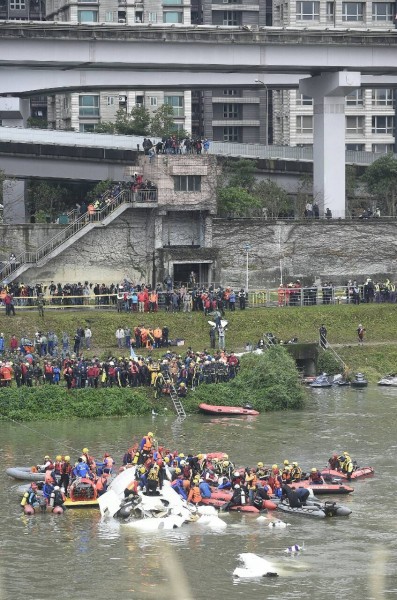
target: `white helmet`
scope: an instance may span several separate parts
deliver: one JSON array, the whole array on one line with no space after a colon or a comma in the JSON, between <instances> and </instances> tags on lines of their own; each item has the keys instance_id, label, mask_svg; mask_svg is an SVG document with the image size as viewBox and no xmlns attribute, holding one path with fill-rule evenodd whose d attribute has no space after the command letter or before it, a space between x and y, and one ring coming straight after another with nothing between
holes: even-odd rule
<instances>
[{"instance_id":1,"label":"white helmet","mask_svg":"<svg viewBox=\"0 0 397 600\"><path fill-rule=\"evenodd\" d=\"M234 489L240 489L240 485L238 484L237 483L234 487Z\"/></svg>"}]
</instances>

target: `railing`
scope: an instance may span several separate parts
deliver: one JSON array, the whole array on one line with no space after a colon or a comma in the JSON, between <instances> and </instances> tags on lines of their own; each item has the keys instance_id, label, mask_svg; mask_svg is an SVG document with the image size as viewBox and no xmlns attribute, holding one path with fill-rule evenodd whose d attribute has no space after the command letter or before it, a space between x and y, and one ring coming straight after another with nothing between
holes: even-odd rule
<instances>
[{"instance_id":1,"label":"railing","mask_svg":"<svg viewBox=\"0 0 397 600\"><path fill-rule=\"evenodd\" d=\"M20 267L26 264L36 264L47 256L54 250L69 240L76 234L90 224L102 222L108 216L113 213L116 208L123 204L141 203L148 202L157 202L157 190L140 190L136 192L131 192L123 190L107 204L101 209L91 214L87 212L68 225L44 244L35 252L24 252L17 256L14 262L7 264L0 272L0 281L4 281L8 277L16 270Z\"/></svg>"},{"instance_id":2,"label":"railing","mask_svg":"<svg viewBox=\"0 0 397 600\"><path fill-rule=\"evenodd\" d=\"M368 296L364 286L360 285L356 294L351 293L352 288L345 286L333 287L289 288L276 288L250 291L245 304L247 308L300 307L319 305L357 304L361 302L388 303L397 303L397 293L392 290L378 290ZM126 299L118 297L117 292L98 294L94 294L91 288L89 295L51 295L46 293L43 298L45 302L45 309L112 309L121 312L138 312L138 304L132 303L132 299ZM15 306L24 309L36 308L37 296L21 297L14 297ZM185 306L182 300L179 307L173 307L165 302L166 292L158 292L158 310L183 311ZM190 307L194 310L202 311L200 302ZM229 301L224 301L224 310L229 311L231 307ZM144 310L149 313L149 302ZM235 304L237 310L239 306L238 297ZM236 285L235 289L241 287Z\"/></svg>"}]
</instances>

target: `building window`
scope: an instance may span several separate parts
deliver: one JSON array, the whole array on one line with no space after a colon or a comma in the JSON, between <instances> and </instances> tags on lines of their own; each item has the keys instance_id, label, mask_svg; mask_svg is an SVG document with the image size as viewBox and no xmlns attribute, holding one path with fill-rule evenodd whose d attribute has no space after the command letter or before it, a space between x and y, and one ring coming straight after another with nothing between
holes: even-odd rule
<instances>
[{"instance_id":1,"label":"building window","mask_svg":"<svg viewBox=\"0 0 397 600\"><path fill-rule=\"evenodd\" d=\"M163 5L179 5L183 4L182 0L163 0Z\"/></svg>"},{"instance_id":2,"label":"building window","mask_svg":"<svg viewBox=\"0 0 397 600\"><path fill-rule=\"evenodd\" d=\"M80 95L79 98L79 116L82 117L82 116L97 117L99 116L99 95Z\"/></svg>"},{"instance_id":3,"label":"building window","mask_svg":"<svg viewBox=\"0 0 397 600\"><path fill-rule=\"evenodd\" d=\"M395 7L394 3L386 2L372 2L372 17L373 21L393 22L394 19Z\"/></svg>"},{"instance_id":4,"label":"building window","mask_svg":"<svg viewBox=\"0 0 397 600\"><path fill-rule=\"evenodd\" d=\"M391 89L373 89L372 92L372 105L385 106L394 106L394 91Z\"/></svg>"},{"instance_id":5,"label":"building window","mask_svg":"<svg viewBox=\"0 0 397 600\"><path fill-rule=\"evenodd\" d=\"M346 105L349 106L362 106L363 104L363 96L362 91L361 89L357 89L350 93L346 96Z\"/></svg>"},{"instance_id":6,"label":"building window","mask_svg":"<svg viewBox=\"0 0 397 600\"><path fill-rule=\"evenodd\" d=\"M135 102L136 106L144 106L144 96L142 95L137 95L136 98Z\"/></svg>"},{"instance_id":7,"label":"building window","mask_svg":"<svg viewBox=\"0 0 397 600\"><path fill-rule=\"evenodd\" d=\"M296 100L296 104L299 106L311 106L313 105L313 101L312 97L301 94L298 93L297 96Z\"/></svg>"},{"instance_id":8,"label":"building window","mask_svg":"<svg viewBox=\"0 0 397 600\"><path fill-rule=\"evenodd\" d=\"M394 116L372 116L372 134L388 134L392 135L394 132Z\"/></svg>"},{"instance_id":9,"label":"building window","mask_svg":"<svg viewBox=\"0 0 397 600\"><path fill-rule=\"evenodd\" d=\"M296 21L312 21L319 20L319 16L320 2L318 1L298 1L296 4Z\"/></svg>"},{"instance_id":10,"label":"building window","mask_svg":"<svg viewBox=\"0 0 397 600\"><path fill-rule=\"evenodd\" d=\"M223 140L226 142L239 142L240 140L240 128L238 127L224 127L223 130Z\"/></svg>"},{"instance_id":11,"label":"building window","mask_svg":"<svg viewBox=\"0 0 397 600\"><path fill-rule=\"evenodd\" d=\"M235 11L223 11L223 25L226 26L237 26L239 23L239 16L237 12Z\"/></svg>"},{"instance_id":12,"label":"building window","mask_svg":"<svg viewBox=\"0 0 397 600\"><path fill-rule=\"evenodd\" d=\"M149 12L148 19L150 23L157 23L157 13L155 12Z\"/></svg>"},{"instance_id":13,"label":"building window","mask_svg":"<svg viewBox=\"0 0 397 600\"><path fill-rule=\"evenodd\" d=\"M158 101L157 97L149 97L149 102L151 107L157 107Z\"/></svg>"},{"instance_id":14,"label":"building window","mask_svg":"<svg viewBox=\"0 0 397 600\"><path fill-rule=\"evenodd\" d=\"M79 10L78 13L78 22L81 23L94 22L98 22L98 13L97 11L87 10Z\"/></svg>"},{"instance_id":15,"label":"building window","mask_svg":"<svg viewBox=\"0 0 397 600\"><path fill-rule=\"evenodd\" d=\"M168 105L172 106L174 116L178 116L179 117L184 116L184 97L182 96L164 96L164 103Z\"/></svg>"},{"instance_id":16,"label":"building window","mask_svg":"<svg viewBox=\"0 0 397 600\"><path fill-rule=\"evenodd\" d=\"M27 7L26 6L25 0L10 0L10 9L13 10L23 10Z\"/></svg>"},{"instance_id":17,"label":"building window","mask_svg":"<svg viewBox=\"0 0 397 600\"><path fill-rule=\"evenodd\" d=\"M79 3L94 3L98 4L98 0L78 0Z\"/></svg>"},{"instance_id":18,"label":"building window","mask_svg":"<svg viewBox=\"0 0 397 600\"><path fill-rule=\"evenodd\" d=\"M115 12L113 11L106 11L105 14L105 22L115 22Z\"/></svg>"},{"instance_id":19,"label":"building window","mask_svg":"<svg viewBox=\"0 0 397 600\"><path fill-rule=\"evenodd\" d=\"M96 126L96 124L92 123L80 123L79 126L79 131L83 133L91 132L95 132Z\"/></svg>"},{"instance_id":20,"label":"building window","mask_svg":"<svg viewBox=\"0 0 397 600\"><path fill-rule=\"evenodd\" d=\"M346 135L362 135L364 132L364 116L346 116Z\"/></svg>"},{"instance_id":21,"label":"building window","mask_svg":"<svg viewBox=\"0 0 397 600\"><path fill-rule=\"evenodd\" d=\"M313 117L311 116L298 115L296 118L296 130L297 134L312 134L313 132Z\"/></svg>"},{"instance_id":22,"label":"building window","mask_svg":"<svg viewBox=\"0 0 397 600\"><path fill-rule=\"evenodd\" d=\"M326 19L327 23L334 23L335 15L335 3L333 2L327 2L326 5Z\"/></svg>"},{"instance_id":23,"label":"building window","mask_svg":"<svg viewBox=\"0 0 397 600\"><path fill-rule=\"evenodd\" d=\"M174 176L174 191L193 192L201 192L201 175L180 175L178 176Z\"/></svg>"},{"instance_id":24,"label":"building window","mask_svg":"<svg viewBox=\"0 0 397 600\"><path fill-rule=\"evenodd\" d=\"M241 4L242 2L242 0L223 0L223 3L226 4Z\"/></svg>"},{"instance_id":25,"label":"building window","mask_svg":"<svg viewBox=\"0 0 397 600\"><path fill-rule=\"evenodd\" d=\"M183 23L183 15L182 11L164 11L163 14L163 22L166 23Z\"/></svg>"},{"instance_id":26,"label":"building window","mask_svg":"<svg viewBox=\"0 0 397 600\"><path fill-rule=\"evenodd\" d=\"M345 146L346 151L357 151L355 152L361 151L365 151L365 144L346 144L346 148Z\"/></svg>"},{"instance_id":27,"label":"building window","mask_svg":"<svg viewBox=\"0 0 397 600\"><path fill-rule=\"evenodd\" d=\"M239 105L233 104L224 104L223 107L223 115L224 119L238 119L239 117Z\"/></svg>"},{"instance_id":28,"label":"building window","mask_svg":"<svg viewBox=\"0 0 397 600\"><path fill-rule=\"evenodd\" d=\"M342 21L363 21L364 15L364 3L360 2L342 2Z\"/></svg>"},{"instance_id":29,"label":"building window","mask_svg":"<svg viewBox=\"0 0 397 600\"><path fill-rule=\"evenodd\" d=\"M238 94L238 90L236 89L224 89L223 91L223 95L230 96L237 96Z\"/></svg>"},{"instance_id":30,"label":"building window","mask_svg":"<svg viewBox=\"0 0 397 600\"><path fill-rule=\"evenodd\" d=\"M107 105L109 106L113 106L115 102L115 97L113 96L107 96Z\"/></svg>"},{"instance_id":31,"label":"building window","mask_svg":"<svg viewBox=\"0 0 397 600\"><path fill-rule=\"evenodd\" d=\"M372 152L377 153L385 154L391 152L393 152L393 145L389 144L373 144L372 147Z\"/></svg>"}]
</instances>

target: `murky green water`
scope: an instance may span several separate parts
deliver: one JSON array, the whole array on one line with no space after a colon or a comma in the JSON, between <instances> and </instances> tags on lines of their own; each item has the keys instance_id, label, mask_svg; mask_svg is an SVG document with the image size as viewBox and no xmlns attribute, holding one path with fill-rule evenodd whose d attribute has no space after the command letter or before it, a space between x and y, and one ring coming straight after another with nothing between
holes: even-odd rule
<instances>
[{"instance_id":1,"label":"murky green water","mask_svg":"<svg viewBox=\"0 0 397 600\"><path fill-rule=\"evenodd\" d=\"M191 600L254 598L278 599L309 598L360 600L397 598L396 475L397 428L396 424L397 390L373 388L361 391L342 388L335 390L313 390L305 412L268 414L250 419L214 419L202 416L189 417L181 427L175 426L173 416L86 422L34 423L31 429L10 423L0 423L0 445L2 461L0 496L0 600L81 600L130 599ZM85 445L98 458L107 450L120 462L125 448L149 430L153 430L161 442L184 451L224 450L240 466L255 464L259 459L267 463L298 460L304 468L323 467L332 451L349 450L361 465L373 465L377 471L375 477L354 483L355 493L338 499L353 509L351 517L318 521L296 517L282 518L291 524L286 530L271 529L247 515L227 515L228 528L218 534L198 525L189 525L177 530L152 534L140 534L113 520L102 522L98 510L69 510L64 516L39 515L29 518L21 516L15 482L3 473L8 466L34 464L45 454L69 453L75 458ZM253 552L274 562L281 575L276 578L234 583L232 575L240 552ZM286 556L284 548L296 543L306 547L298 556Z\"/></svg>"}]
</instances>

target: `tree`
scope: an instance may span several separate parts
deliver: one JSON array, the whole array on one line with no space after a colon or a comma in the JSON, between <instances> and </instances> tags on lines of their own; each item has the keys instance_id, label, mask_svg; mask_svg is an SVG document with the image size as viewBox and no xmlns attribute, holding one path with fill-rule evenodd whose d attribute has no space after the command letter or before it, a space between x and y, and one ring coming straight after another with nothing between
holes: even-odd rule
<instances>
[{"instance_id":1,"label":"tree","mask_svg":"<svg viewBox=\"0 0 397 600\"><path fill-rule=\"evenodd\" d=\"M258 199L259 204L262 208L267 216L271 218L288 217L293 213L292 203L286 191L275 183L269 179L261 181L255 185L253 192L254 196Z\"/></svg>"},{"instance_id":2,"label":"tree","mask_svg":"<svg viewBox=\"0 0 397 600\"><path fill-rule=\"evenodd\" d=\"M373 196L377 206L384 212L389 215L395 215L396 211L397 187L397 161L391 153L378 159L368 167L363 177L369 192Z\"/></svg>"},{"instance_id":3,"label":"tree","mask_svg":"<svg viewBox=\"0 0 397 600\"><path fill-rule=\"evenodd\" d=\"M143 106L134 106L129 114L122 109L119 109L116 114L116 118L115 122L103 121L96 125L96 132L101 133L108 133L112 134L116 133L122 135L137 135L144 136L148 135L150 120L150 112Z\"/></svg>"},{"instance_id":4,"label":"tree","mask_svg":"<svg viewBox=\"0 0 397 600\"><path fill-rule=\"evenodd\" d=\"M49 218L52 221L65 209L67 190L58 185L43 181L36 182L32 181L28 188L28 207L31 215L36 214L36 221L41 221L43 222Z\"/></svg>"},{"instance_id":5,"label":"tree","mask_svg":"<svg viewBox=\"0 0 397 600\"><path fill-rule=\"evenodd\" d=\"M242 159L237 160L229 160L224 164L223 171L223 176L226 182L226 185L230 187L240 187L250 192L253 190L255 183L255 172L256 166L254 160Z\"/></svg>"},{"instance_id":6,"label":"tree","mask_svg":"<svg viewBox=\"0 0 397 600\"><path fill-rule=\"evenodd\" d=\"M168 137L176 132L176 128L174 122L174 114L173 107L167 104L163 104L154 112L150 122L150 135L157 137L164 138Z\"/></svg>"},{"instance_id":7,"label":"tree","mask_svg":"<svg viewBox=\"0 0 397 600\"><path fill-rule=\"evenodd\" d=\"M105 192L111 188L112 182L111 180L105 180L97 183L87 194L87 200L93 200L105 193Z\"/></svg>"},{"instance_id":8,"label":"tree","mask_svg":"<svg viewBox=\"0 0 397 600\"><path fill-rule=\"evenodd\" d=\"M48 128L48 122L46 119L39 117L32 117L32 116L27 119L27 128L31 128L46 129Z\"/></svg>"},{"instance_id":9,"label":"tree","mask_svg":"<svg viewBox=\"0 0 397 600\"><path fill-rule=\"evenodd\" d=\"M218 211L221 213L233 214L239 216L248 216L251 211L260 207L260 200L255 196L251 194L246 190L240 187L233 187L232 186L221 188L218 192Z\"/></svg>"}]
</instances>

